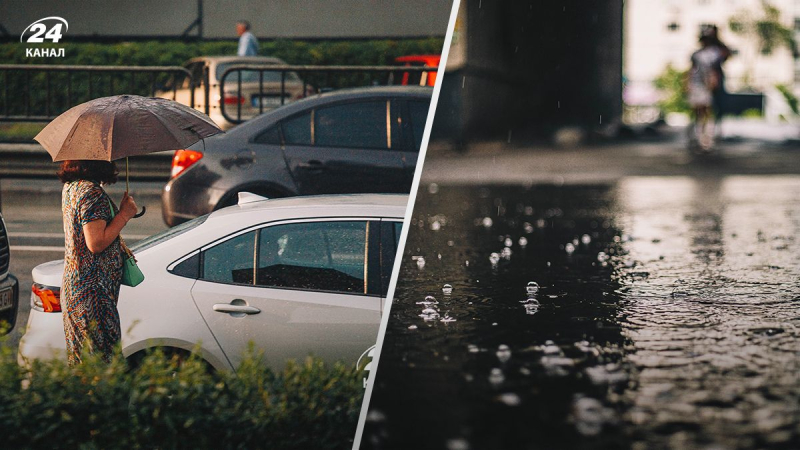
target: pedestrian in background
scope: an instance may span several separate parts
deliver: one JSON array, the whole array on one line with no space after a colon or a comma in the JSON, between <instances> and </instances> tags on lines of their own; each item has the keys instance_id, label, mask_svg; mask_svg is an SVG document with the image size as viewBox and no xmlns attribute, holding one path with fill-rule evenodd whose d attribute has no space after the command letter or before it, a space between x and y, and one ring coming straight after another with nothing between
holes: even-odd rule
<instances>
[{"instance_id":1,"label":"pedestrian in background","mask_svg":"<svg viewBox=\"0 0 800 450\"><path fill-rule=\"evenodd\" d=\"M250 22L243 20L236 23L237 35L240 37L239 40L237 55L240 56L257 56L258 52L258 42L254 35L250 31Z\"/></svg>"},{"instance_id":2,"label":"pedestrian in background","mask_svg":"<svg viewBox=\"0 0 800 450\"><path fill-rule=\"evenodd\" d=\"M101 185L117 182L118 172L115 163L106 161L69 160L62 163L58 176L64 185L62 192L62 209L65 238L65 263L60 301L66 338L68 361L71 366L79 364L84 346L88 344L88 352L99 353L106 362L110 361L115 347L121 339L120 321L117 306L122 276L122 269L124 252L120 238L120 232L137 212L137 207L132 197L124 194L118 211Z\"/></svg>"},{"instance_id":3,"label":"pedestrian in background","mask_svg":"<svg viewBox=\"0 0 800 450\"><path fill-rule=\"evenodd\" d=\"M713 111L714 92L719 88L720 75L716 67L721 67L722 51L715 44L715 39L703 29L700 38L701 48L691 55L691 67L687 75L686 86L688 97L688 102L693 110L694 121L690 136L690 146L694 147L698 145L703 151L709 151L713 148L715 133L715 123Z\"/></svg>"}]
</instances>

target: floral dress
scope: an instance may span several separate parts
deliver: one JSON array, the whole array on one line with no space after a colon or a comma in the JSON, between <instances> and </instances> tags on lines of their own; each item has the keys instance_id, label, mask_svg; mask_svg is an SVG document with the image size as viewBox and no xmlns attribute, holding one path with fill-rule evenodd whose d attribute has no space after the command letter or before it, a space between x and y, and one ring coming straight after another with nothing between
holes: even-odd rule
<instances>
[{"instance_id":1,"label":"floral dress","mask_svg":"<svg viewBox=\"0 0 800 450\"><path fill-rule=\"evenodd\" d=\"M95 254L88 250L82 225L101 219L110 222L113 216L109 197L98 183L86 180L65 183L62 193L62 208L65 237L65 266L60 297L69 365L81 363L81 351L86 343L90 352L99 352L106 361L110 360L115 346L121 339L120 321L117 306L122 274L122 251L119 237L101 253ZM114 214L118 213L114 206Z\"/></svg>"}]
</instances>

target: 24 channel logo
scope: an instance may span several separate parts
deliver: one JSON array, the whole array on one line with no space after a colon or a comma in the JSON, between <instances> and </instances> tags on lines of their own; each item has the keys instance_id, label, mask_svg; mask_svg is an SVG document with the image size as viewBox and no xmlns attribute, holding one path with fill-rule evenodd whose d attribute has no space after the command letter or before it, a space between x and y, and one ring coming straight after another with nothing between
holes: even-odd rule
<instances>
[{"instance_id":1,"label":"24 channel logo","mask_svg":"<svg viewBox=\"0 0 800 450\"><path fill-rule=\"evenodd\" d=\"M31 44L40 44L48 42L57 43L62 39L64 34L68 29L68 22L64 18L56 16L50 16L38 20L30 24L23 32L20 37L20 42ZM26 48L26 57L64 57L65 50L63 48Z\"/></svg>"}]
</instances>

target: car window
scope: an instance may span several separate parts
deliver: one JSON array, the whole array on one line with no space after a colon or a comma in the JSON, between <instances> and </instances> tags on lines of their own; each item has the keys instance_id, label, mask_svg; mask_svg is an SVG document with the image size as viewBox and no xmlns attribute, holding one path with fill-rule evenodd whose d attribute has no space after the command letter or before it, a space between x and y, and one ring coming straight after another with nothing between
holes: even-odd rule
<instances>
[{"instance_id":1,"label":"car window","mask_svg":"<svg viewBox=\"0 0 800 450\"><path fill-rule=\"evenodd\" d=\"M281 145L280 126L278 125L274 125L259 135L255 140L256 143L270 145Z\"/></svg>"},{"instance_id":2,"label":"car window","mask_svg":"<svg viewBox=\"0 0 800 450\"><path fill-rule=\"evenodd\" d=\"M388 148L389 144L387 136L387 101L369 101L343 104L320 108L315 111L314 125L315 145L320 146L357 148L368 148L383 149Z\"/></svg>"},{"instance_id":3,"label":"car window","mask_svg":"<svg viewBox=\"0 0 800 450\"><path fill-rule=\"evenodd\" d=\"M225 79L225 83L237 83L239 75L241 75L243 83L254 82L259 82L259 71L249 70L230 72ZM216 76L217 80L221 80L223 73L229 68L233 66L239 65L254 64L246 61L238 61L234 62L219 64L216 69ZM281 72L275 71L263 71L263 79L264 83L280 83L281 79ZM301 81L298 75L294 72L286 72L285 82L297 82ZM267 67L274 64L258 64Z\"/></svg>"},{"instance_id":4,"label":"car window","mask_svg":"<svg viewBox=\"0 0 800 450\"><path fill-rule=\"evenodd\" d=\"M189 231L197 227L205 222L209 215L206 214L156 234L139 241L135 244L130 246L130 250L135 253L145 250Z\"/></svg>"},{"instance_id":5,"label":"car window","mask_svg":"<svg viewBox=\"0 0 800 450\"><path fill-rule=\"evenodd\" d=\"M426 101L410 101L409 106L411 125L412 136L416 151L420 149L424 131L430 103Z\"/></svg>"},{"instance_id":6,"label":"car window","mask_svg":"<svg viewBox=\"0 0 800 450\"><path fill-rule=\"evenodd\" d=\"M310 112L284 120L281 125L283 131L284 143L288 145L312 145L311 124L311 113Z\"/></svg>"},{"instance_id":7,"label":"car window","mask_svg":"<svg viewBox=\"0 0 800 450\"><path fill-rule=\"evenodd\" d=\"M365 262L366 258L367 222L361 221L345 222L312 222L272 226L261 229L258 257L257 285L265 287L278 287L363 294L367 292Z\"/></svg>"},{"instance_id":8,"label":"car window","mask_svg":"<svg viewBox=\"0 0 800 450\"><path fill-rule=\"evenodd\" d=\"M381 286L381 291L384 297L387 295L390 280L402 228L402 222L384 221L381 224Z\"/></svg>"},{"instance_id":9,"label":"car window","mask_svg":"<svg viewBox=\"0 0 800 450\"><path fill-rule=\"evenodd\" d=\"M202 279L213 282L240 284L253 284L254 280L255 254L255 246L256 232L252 231L227 240L204 251L203 258L203 264Z\"/></svg>"}]
</instances>

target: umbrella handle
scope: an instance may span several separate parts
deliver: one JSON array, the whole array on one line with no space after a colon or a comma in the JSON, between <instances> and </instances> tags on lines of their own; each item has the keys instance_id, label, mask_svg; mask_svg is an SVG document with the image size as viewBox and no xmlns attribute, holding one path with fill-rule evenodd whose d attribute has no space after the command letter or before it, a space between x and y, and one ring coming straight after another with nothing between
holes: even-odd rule
<instances>
[{"instance_id":1,"label":"umbrella handle","mask_svg":"<svg viewBox=\"0 0 800 450\"><path fill-rule=\"evenodd\" d=\"M138 218L143 216L146 212L146 206L143 206L142 209L143 210L132 217L134 218Z\"/></svg>"}]
</instances>

